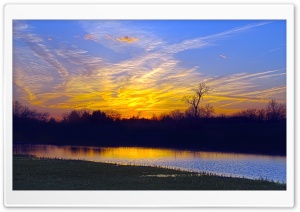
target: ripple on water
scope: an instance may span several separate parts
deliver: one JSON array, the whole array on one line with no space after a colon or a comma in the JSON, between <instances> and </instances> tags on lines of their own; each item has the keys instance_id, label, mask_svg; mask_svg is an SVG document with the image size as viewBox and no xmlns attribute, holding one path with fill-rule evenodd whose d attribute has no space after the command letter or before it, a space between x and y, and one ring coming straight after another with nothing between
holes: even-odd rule
<instances>
[{"instance_id":1,"label":"ripple on water","mask_svg":"<svg viewBox=\"0 0 300 212\"><path fill-rule=\"evenodd\" d=\"M157 148L127 147L113 147L109 148L91 147L58 146L50 145L44 145L18 144L13 147L14 154L33 155L38 157L82 160L113 163L131 165L138 165L160 167L189 171L211 173L224 176L244 177L251 179L265 179L280 182L286 182L286 158L277 156L256 155L229 153L195 151L186 151L169 149Z\"/></svg>"}]
</instances>

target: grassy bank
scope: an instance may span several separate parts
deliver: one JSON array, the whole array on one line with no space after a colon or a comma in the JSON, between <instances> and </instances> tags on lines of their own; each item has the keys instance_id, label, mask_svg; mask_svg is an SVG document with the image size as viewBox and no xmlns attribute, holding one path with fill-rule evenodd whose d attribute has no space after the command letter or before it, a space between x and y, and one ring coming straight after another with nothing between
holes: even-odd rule
<instances>
[{"instance_id":1,"label":"grassy bank","mask_svg":"<svg viewBox=\"0 0 300 212\"><path fill-rule=\"evenodd\" d=\"M234 178L205 175L181 171L159 168L136 166L129 166L82 161L50 159L41 159L29 157L15 156L13 160L13 189L16 190L285 190L287 185L258 180L254 180Z\"/></svg>"}]
</instances>

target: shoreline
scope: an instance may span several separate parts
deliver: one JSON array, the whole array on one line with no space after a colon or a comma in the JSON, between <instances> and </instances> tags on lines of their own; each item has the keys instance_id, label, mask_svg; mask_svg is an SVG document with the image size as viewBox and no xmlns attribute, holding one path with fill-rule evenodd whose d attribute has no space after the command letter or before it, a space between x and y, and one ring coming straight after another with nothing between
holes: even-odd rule
<instances>
[{"instance_id":1,"label":"shoreline","mask_svg":"<svg viewBox=\"0 0 300 212\"><path fill-rule=\"evenodd\" d=\"M13 145L23 145L21 144L27 145L25 144L32 145L42 145L63 146L71 146L78 147L99 148L110 148L115 147L115 148L119 147L132 148L132 147L139 148L144 148L163 149L167 149L183 151L196 151L211 152L239 154L254 155L276 156L282 157L286 157L286 154L282 154L277 152L273 153L267 152L262 152L256 151L252 152L241 151L220 149L208 148L198 148L194 147L188 148L184 147L168 146L157 146L159 145L154 146L144 145L146 146L130 145L117 146L115 145L107 145L105 146L93 144L89 145L80 144L64 143L66 144L51 142L37 142L17 141L13 141Z\"/></svg>"},{"instance_id":2,"label":"shoreline","mask_svg":"<svg viewBox=\"0 0 300 212\"><path fill-rule=\"evenodd\" d=\"M71 159L58 158L42 157L38 157L34 155L22 155L15 154L17 155L13 155L13 157L24 157L35 158L41 160L55 160L72 161L93 162L93 163L108 164L120 166L124 166L143 167L148 167L155 168L172 170L181 172L185 172L197 175L205 175L219 177L232 178L241 179L252 180L257 181L255 180L260 180L268 182L281 184L285 185L287 183L285 182L281 182L274 180L273 180L266 178L252 178L244 176L235 175L229 174L225 174L214 172L203 171L199 171L191 170L183 168L176 168L168 166L163 166L147 165L135 163L122 163L107 161L97 161L89 160L75 159L77 160Z\"/></svg>"},{"instance_id":3,"label":"shoreline","mask_svg":"<svg viewBox=\"0 0 300 212\"><path fill-rule=\"evenodd\" d=\"M13 171L13 189L16 190L286 190L286 183L278 183L265 180L220 176L214 174L193 172L180 170L170 169L163 167L137 166L98 162L74 160L54 159L46 159L27 156L14 156Z\"/></svg>"}]
</instances>

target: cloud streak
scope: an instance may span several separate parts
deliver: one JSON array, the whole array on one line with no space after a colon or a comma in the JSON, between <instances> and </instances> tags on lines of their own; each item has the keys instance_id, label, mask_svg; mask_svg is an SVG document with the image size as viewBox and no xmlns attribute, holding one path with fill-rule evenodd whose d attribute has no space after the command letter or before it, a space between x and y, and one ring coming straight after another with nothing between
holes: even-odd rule
<instances>
[{"instance_id":1,"label":"cloud streak","mask_svg":"<svg viewBox=\"0 0 300 212\"><path fill-rule=\"evenodd\" d=\"M82 40L91 40L115 53L126 52L128 58L114 62L95 56L90 55L88 51L66 42L63 47L48 48L41 37L28 31L29 26L25 24L16 25L15 34L16 39L20 39L25 42L36 56L56 70L60 77L60 81L56 81L42 89L24 82L29 82L33 79L24 77L24 69L16 69L15 84L23 90L29 102L33 102L37 105L46 106L53 109L80 109L85 108L106 110L113 109L120 111L125 118L133 115L142 110L145 117L151 117L153 113L159 114L178 109L184 110L187 106L181 100L184 95L190 94L192 87L203 81L213 88L213 92L207 96L205 103L213 103L218 112L230 113L250 102L265 104L268 99L275 98L285 102L285 86L260 87L272 79L277 79L284 76L285 69L269 70L253 73L237 73L220 76L213 76L201 73L198 66L186 68L176 57L177 53L188 50L205 48L214 45L216 41L228 39L239 33L268 24L270 22L264 22L248 25L203 37L182 40L171 44L147 30L133 26L129 23L124 23L116 21L95 21L91 22L80 22L86 33ZM226 55L220 54L221 59L227 59ZM132 36L123 36L128 34Z\"/></svg>"},{"instance_id":2,"label":"cloud streak","mask_svg":"<svg viewBox=\"0 0 300 212\"><path fill-rule=\"evenodd\" d=\"M68 71L67 70L54 56L47 48L44 44L38 43L37 44L33 43L29 43L30 48L33 50L36 55L45 61L50 65L54 67L58 72L60 76L65 77L69 76L68 75Z\"/></svg>"},{"instance_id":3,"label":"cloud streak","mask_svg":"<svg viewBox=\"0 0 300 212\"><path fill-rule=\"evenodd\" d=\"M18 21L14 22L14 39L21 39L27 43L27 44L34 53L35 55L39 57L50 65L54 67L60 75L60 76L64 77L68 76L68 71L63 66L54 56L46 46L47 45L43 44L43 39L38 36L38 35L31 33L27 31L28 27L28 25L22 22L20 22L20 24Z\"/></svg>"}]
</instances>

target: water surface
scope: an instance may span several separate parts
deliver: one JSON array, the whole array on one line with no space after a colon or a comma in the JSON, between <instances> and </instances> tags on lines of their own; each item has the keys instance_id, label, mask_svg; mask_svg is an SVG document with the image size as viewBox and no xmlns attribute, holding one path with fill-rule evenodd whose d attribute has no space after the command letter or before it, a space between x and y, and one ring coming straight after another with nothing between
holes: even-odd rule
<instances>
[{"instance_id":1,"label":"water surface","mask_svg":"<svg viewBox=\"0 0 300 212\"><path fill-rule=\"evenodd\" d=\"M207 172L226 176L243 177L253 179L267 179L282 182L286 182L286 157L248 154L227 153L196 151L186 151L170 149L158 148L128 147L83 147L65 146L43 145L18 144L13 147L13 155L20 154L33 155L37 157L52 158L81 160L122 164L133 165L141 165L159 167L163 167L200 172Z\"/></svg>"}]
</instances>

